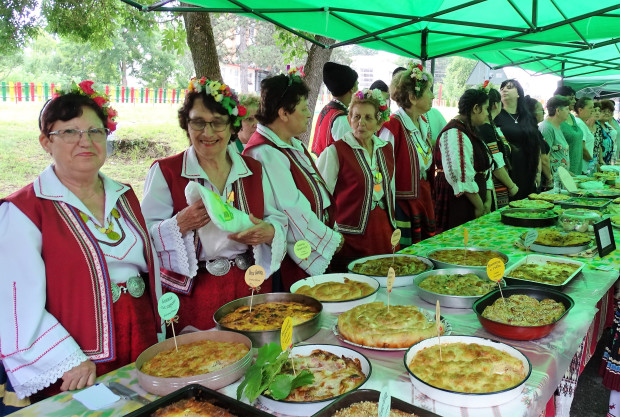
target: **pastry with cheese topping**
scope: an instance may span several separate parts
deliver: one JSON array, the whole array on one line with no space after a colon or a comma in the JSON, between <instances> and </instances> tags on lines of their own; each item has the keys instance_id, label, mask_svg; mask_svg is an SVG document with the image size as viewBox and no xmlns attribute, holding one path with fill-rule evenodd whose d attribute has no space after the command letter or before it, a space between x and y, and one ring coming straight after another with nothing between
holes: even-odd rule
<instances>
[{"instance_id":1,"label":"pastry with cheese topping","mask_svg":"<svg viewBox=\"0 0 620 417\"><path fill-rule=\"evenodd\" d=\"M338 410L332 417L376 417L378 414L378 402L363 401L349 405L349 407ZM417 417L416 414L409 413L391 408L389 416L392 417Z\"/></svg>"},{"instance_id":2,"label":"pastry with cheese topping","mask_svg":"<svg viewBox=\"0 0 620 417\"><path fill-rule=\"evenodd\" d=\"M364 275L375 276L386 276L390 267L394 269L396 276L416 275L426 271L430 268L430 266L414 256L400 256L396 255L387 257L372 259L357 263L352 267L352 272Z\"/></svg>"},{"instance_id":3,"label":"pastry with cheese topping","mask_svg":"<svg viewBox=\"0 0 620 417\"><path fill-rule=\"evenodd\" d=\"M314 306L310 306L299 302L266 302L268 303L255 304L250 312L250 306L241 306L234 311L224 316L220 321L220 325L230 329L249 331L254 331L277 330L281 328L285 318L290 316L294 325L298 325L314 318L319 312Z\"/></svg>"},{"instance_id":4,"label":"pastry with cheese topping","mask_svg":"<svg viewBox=\"0 0 620 417\"><path fill-rule=\"evenodd\" d=\"M499 298L491 305L486 307L481 316L490 320L511 325L522 326L541 326L553 323L563 316L566 310L565 306L561 303L551 299L544 299L540 301L532 297L522 294L516 294L506 298Z\"/></svg>"},{"instance_id":5,"label":"pastry with cheese topping","mask_svg":"<svg viewBox=\"0 0 620 417\"><path fill-rule=\"evenodd\" d=\"M306 285L302 286L295 291L296 294L302 294L307 295L321 301L344 301L358 299L369 295L376 291L375 289L366 283L349 279L345 277L343 282L337 282L333 281L320 283L313 286Z\"/></svg>"},{"instance_id":6,"label":"pastry with cheese topping","mask_svg":"<svg viewBox=\"0 0 620 417\"><path fill-rule=\"evenodd\" d=\"M183 399L158 410L152 414L152 417L237 417L226 410L207 401L200 401L194 398Z\"/></svg>"}]
</instances>

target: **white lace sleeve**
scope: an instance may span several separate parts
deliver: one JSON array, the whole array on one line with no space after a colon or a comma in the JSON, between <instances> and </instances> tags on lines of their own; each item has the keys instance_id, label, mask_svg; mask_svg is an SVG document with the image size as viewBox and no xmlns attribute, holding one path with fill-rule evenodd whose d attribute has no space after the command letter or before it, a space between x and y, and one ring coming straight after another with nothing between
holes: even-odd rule
<instances>
[{"instance_id":1,"label":"white lace sleeve","mask_svg":"<svg viewBox=\"0 0 620 417\"><path fill-rule=\"evenodd\" d=\"M16 207L10 203L5 203L0 206L0 264L5 275L0 280L0 319L3 323L0 327L0 354L3 364L19 398L24 398L52 384L67 371L87 359L75 341L61 324L45 309L46 297L46 282L45 267L41 254L42 239L39 229Z\"/></svg>"},{"instance_id":2,"label":"white lace sleeve","mask_svg":"<svg viewBox=\"0 0 620 417\"><path fill-rule=\"evenodd\" d=\"M194 242L194 231L181 235L176 219L173 215L173 201L167 184L157 163L150 168L145 181L144 195L141 207L148 228L160 263L160 267L185 276L194 277L198 268Z\"/></svg>"},{"instance_id":3,"label":"white lace sleeve","mask_svg":"<svg viewBox=\"0 0 620 417\"><path fill-rule=\"evenodd\" d=\"M443 168L447 182L452 186L455 196L460 197L464 192L471 193L479 193L479 188L474 179L476 172L474 168L473 155L473 148L470 141L463 132L459 135L458 129L449 129L442 134L440 141L440 146Z\"/></svg>"}]
</instances>

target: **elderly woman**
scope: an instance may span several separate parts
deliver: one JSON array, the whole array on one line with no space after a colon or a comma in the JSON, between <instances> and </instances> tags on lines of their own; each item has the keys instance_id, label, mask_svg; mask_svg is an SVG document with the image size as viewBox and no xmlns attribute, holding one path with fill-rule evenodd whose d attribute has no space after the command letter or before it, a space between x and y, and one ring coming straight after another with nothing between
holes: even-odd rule
<instances>
[{"instance_id":1,"label":"elderly woman","mask_svg":"<svg viewBox=\"0 0 620 417\"><path fill-rule=\"evenodd\" d=\"M477 136L476 129L488 121L488 95L484 89L468 89L461 97L458 104L459 114L446 125L436 142L434 153L437 169L435 180L435 213L438 231L442 232L472 220L490 212L492 202L493 182L491 176L493 161L491 153L484 141Z\"/></svg>"},{"instance_id":2,"label":"elderly woman","mask_svg":"<svg viewBox=\"0 0 620 417\"><path fill-rule=\"evenodd\" d=\"M617 142L618 132L613 124L614 121L613 116L615 108L615 104L612 100L606 99L600 101L601 110L599 120L600 121L605 139L610 145L607 146L612 148L611 154L606 155L604 159L605 163L608 164L614 160L617 154L618 147Z\"/></svg>"},{"instance_id":3,"label":"elderly woman","mask_svg":"<svg viewBox=\"0 0 620 417\"><path fill-rule=\"evenodd\" d=\"M249 157L241 155L228 145L239 126L245 110L238 102L235 93L226 85L204 78L191 80L188 94L178 114L180 126L186 133L191 146L182 153L155 162L148 173L145 183L142 209L154 241L154 247L161 262L162 284L166 290L176 292L180 299L179 329L190 325L200 330L214 327L213 315L217 309L227 302L250 294L248 285L244 281L245 270L253 264L261 265L266 270L266 277L279 268L284 253L285 217L275 208L270 186L260 163ZM188 205L185 190L191 180L214 192L222 202L248 214L254 225L243 232L230 234L217 226L209 216L202 199ZM262 291L271 292L271 280L266 280Z\"/></svg>"},{"instance_id":4,"label":"elderly woman","mask_svg":"<svg viewBox=\"0 0 620 417\"><path fill-rule=\"evenodd\" d=\"M57 95L45 104L40 116L40 145L54 160L31 184L2 200L0 207L0 260L4 275L0 282L0 333L2 362L18 398L35 394L34 399L41 399L62 391L79 389L93 384L96 377L134 361L142 351L157 342L156 298L161 290L150 241L137 198L130 187L109 178L100 172L106 158L106 136L116 127L112 119L117 114L108 104L107 97L93 90L91 81L85 81Z\"/></svg>"},{"instance_id":5,"label":"elderly woman","mask_svg":"<svg viewBox=\"0 0 620 417\"><path fill-rule=\"evenodd\" d=\"M350 104L348 118L352 131L347 133L342 139L329 146L319 157L318 167L335 201L333 216L336 224L335 229L343 234L345 241L342 250L335 255L331 267L332 271L346 272L348 263L355 259L366 256L392 252L390 240L395 227L394 210L394 158L392 146L375 135L382 123L389 119L389 109L379 89L359 91L354 95Z\"/></svg>"},{"instance_id":6,"label":"elderly woman","mask_svg":"<svg viewBox=\"0 0 620 417\"><path fill-rule=\"evenodd\" d=\"M569 154L570 164L569 171L576 175L581 175L582 171L583 137L583 133L577 124L575 117L572 113L569 113L569 117L559 126L569 147ZM574 89L569 86L561 86L555 91L554 95L558 95L567 97L569 101L569 109L572 111L576 102L576 93Z\"/></svg>"},{"instance_id":7,"label":"elderly woman","mask_svg":"<svg viewBox=\"0 0 620 417\"><path fill-rule=\"evenodd\" d=\"M398 72L393 78L391 84L391 97L400 107L383 126L378 136L392 144L395 153L396 201L395 209L397 226L402 232L400 244L404 247L435 235L435 220L430 181L433 174L432 140L430 126L427 119L422 116L431 109L434 96L431 89L433 83L431 75L423 71L422 66L410 63L407 70Z\"/></svg>"},{"instance_id":8,"label":"elderly woman","mask_svg":"<svg viewBox=\"0 0 620 417\"><path fill-rule=\"evenodd\" d=\"M570 157L569 146L564 136L560 125L569 118L570 112L569 106L571 101L563 96L555 96L548 100L546 107L548 112L548 117L540 123L539 129L550 148L549 157L552 178L556 178L556 171L560 166L568 170L570 169Z\"/></svg>"},{"instance_id":9,"label":"elderly woman","mask_svg":"<svg viewBox=\"0 0 620 417\"><path fill-rule=\"evenodd\" d=\"M582 172L585 174L592 173L596 168L598 160L594 158L594 145L595 139L592 130L595 121L592 117L594 107L594 103L592 99L588 97L581 97L576 102L574 106L574 110L577 116L576 121L583 134L583 144L582 155L583 159L582 164Z\"/></svg>"},{"instance_id":10,"label":"elderly woman","mask_svg":"<svg viewBox=\"0 0 620 417\"><path fill-rule=\"evenodd\" d=\"M510 198L516 200L525 198L530 194L536 191L536 180L539 167L540 153L539 133L537 130L535 120L528 109L523 89L517 80L512 79L501 82L500 89L502 99L503 109L494 120L496 125L500 128L511 147L511 164L512 168L511 177L519 188L519 192Z\"/></svg>"},{"instance_id":11,"label":"elderly woman","mask_svg":"<svg viewBox=\"0 0 620 417\"><path fill-rule=\"evenodd\" d=\"M254 94L241 94L239 97L240 104L246 108L247 114L241 119L241 127L234 142L235 147L239 153L242 153L245 146L256 129L257 123L256 114L258 110L259 102L259 97Z\"/></svg>"},{"instance_id":12,"label":"elderly woman","mask_svg":"<svg viewBox=\"0 0 620 417\"><path fill-rule=\"evenodd\" d=\"M340 249L344 241L343 236L332 228L334 219L332 214L333 202L327 187L305 145L295 137L306 132L311 115L307 101L309 90L298 70L291 69L287 75L281 74L264 79L261 83L261 99L257 117L259 123L255 132L246 146L244 153L257 159L265 166L266 176L273 190L276 206L288 217L287 244L287 256L284 260L280 271L282 290L288 291L293 283L310 275L324 274L336 251ZM307 257L301 258L294 252L295 244L301 240L309 244L310 252Z\"/></svg>"},{"instance_id":13,"label":"elderly woman","mask_svg":"<svg viewBox=\"0 0 620 417\"><path fill-rule=\"evenodd\" d=\"M489 103L488 107L489 117L487 121L478 127L478 135L487 145L492 154L495 165L493 172L493 180L495 192L495 206L491 209L499 209L509 204L509 196L514 196L518 191L518 187L510 177L510 146L504 137L500 129L495 126L494 121L495 117L501 112L502 106L500 93L495 89L483 84L483 89L488 92Z\"/></svg>"}]
</instances>

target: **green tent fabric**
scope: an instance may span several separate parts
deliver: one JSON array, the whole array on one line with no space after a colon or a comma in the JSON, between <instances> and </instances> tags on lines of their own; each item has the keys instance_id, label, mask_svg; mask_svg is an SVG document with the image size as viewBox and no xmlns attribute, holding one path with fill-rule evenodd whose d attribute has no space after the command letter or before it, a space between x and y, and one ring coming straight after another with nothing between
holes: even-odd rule
<instances>
[{"instance_id":1,"label":"green tent fabric","mask_svg":"<svg viewBox=\"0 0 620 417\"><path fill-rule=\"evenodd\" d=\"M122 0L146 11L181 10L236 13L269 21L303 36L303 31L327 36L338 40L331 48L352 44L356 44L422 60L454 55L477 59L492 67L517 66L540 73L574 76L588 74L604 75L620 73L620 3L616 0L579 1L565 0L432 0L421 1L405 0L344 2L340 0L195 0L186 1L196 7L184 8L167 6L170 0L164 0L148 6L139 4L131 0Z\"/></svg>"},{"instance_id":2,"label":"green tent fabric","mask_svg":"<svg viewBox=\"0 0 620 417\"><path fill-rule=\"evenodd\" d=\"M603 98L620 97L620 76L614 76L581 77L569 78L564 80L564 85L568 85L577 91L577 96L579 97L583 95L590 97L598 97Z\"/></svg>"}]
</instances>

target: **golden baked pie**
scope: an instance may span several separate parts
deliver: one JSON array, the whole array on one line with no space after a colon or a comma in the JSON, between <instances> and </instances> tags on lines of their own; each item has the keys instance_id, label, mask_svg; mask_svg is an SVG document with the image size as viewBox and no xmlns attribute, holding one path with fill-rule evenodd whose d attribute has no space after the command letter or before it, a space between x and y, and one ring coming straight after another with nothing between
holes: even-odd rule
<instances>
[{"instance_id":1,"label":"golden baked pie","mask_svg":"<svg viewBox=\"0 0 620 417\"><path fill-rule=\"evenodd\" d=\"M431 254L429 256L438 261L451 264L470 266L486 266L489 261L494 258L501 258L505 263L505 260L494 251L486 250L449 249L441 249L435 251Z\"/></svg>"},{"instance_id":2,"label":"golden baked pie","mask_svg":"<svg viewBox=\"0 0 620 417\"><path fill-rule=\"evenodd\" d=\"M394 268L395 274L397 276L414 275L424 272L431 267L419 259L412 256L400 256L399 255L387 257L367 260L363 262L357 263L353 266L353 272L364 275L379 276L386 276L390 267Z\"/></svg>"},{"instance_id":3,"label":"golden baked pie","mask_svg":"<svg viewBox=\"0 0 620 417\"><path fill-rule=\"evenodd\" d=\"M562 194L558 194L548 193L540 194L532 193L527 197L531 200L541 200L549 202L552 202L564 200L570 198L570 195Z\"/></svg>"},{"instance_id":4,"label":"golden baked pie","mask_svg":"<svg viewBox=\"0 0 620 417\"><path fill-rule=\"evenodd\" d=\"M366 376L363 372L360 361L356 358L341 357L326 351L317 349L307 356L292 356L296 373L306 369L314 375L314 380L312 384L294 388L284 401L304 402L325 400L348 392L356 388L366 380ZM282 367L282 373L293 374L290 360Z\"/></svg>"},{"instance_id":5,"label":"golden baked pie","mask_svg":"<svg viewBox=\"0 0 620 417\"><path fill-rule=\"evenodd\" d=\"M388 312L387 305L382 302L375 302L360 305L338 316L338 330L345 339L357 344L370 347L385 348L406 348L419 341L437 335L435 322L430 320L415 306L391 305Z\"/></svg>"},{"instance_id":6,"label":"golden baked pie","mask_svg":"<svg viewBox=\"0 0 620 417\"><path fill-rule=\"evenodd\" d=\"M563 233L555 229L543 229L538 231L538 236L534 243L545 246L562 247L579 246L589 244L592 239L589 235L585 233L575 232ZM523 234L521 238L525 239L525 234Z\"/></svg>"},{"instance_id":7,"label":"golden baked pie","mask_svg":"<svg viewBox=\"0 0 620 417\"><path fill-rule=\"evenodd\" d=\"M194 398L180 400L156 411L152 415L152 417L238 417L235 415L230 413L225 409L217 406L207 401L200 401Z\"/></svg>"},{"instance_id":8,"label":"golden baked pie","mask_svg":"<svg viewBox=\"0 0 620 417\"><path fill-rule=\"evenodd\" d=\"M536 299L523 294L519 294L504 298L499 298L491 305L486 307L481 315L487 319L502 323L519 326L540 326L553 323L559 319L564 313L566 309L563 304L551 299L544 299L540 301Z\"/></svg>"},{"instance_id":9,"label":"golden baked pie","mask_svg":"<svg viewBox=\"0 0 620 417\"><path fill-rule=\"evenodd\" d=\"M441 347L442 361L439 355L439 345L435 344L416 353L408 365L412 373L421 380L435 387L456 392L471 393L487 393L501 391L516 386L524 380L526 373L522 361L505 352L492 347L473 343L442 343Z\"/></svg>"},{"instance_id":10,"label":"golden baked pie","mask_svg":"<svg viewBox=\"0 0 620 417\"><path fill-rule=\"evenodd\" d=\"M209 340L204 340L178 346L178 351L174 348L160 352L143 364L141 371L146 374L163 378L194 376L212 372L219 370L238 361L246 355L249 349L245 344L233 342L221 342Z\"/></svg>"},{"instance_id":11,"label":"golden baked pie","mask_svg":"<svg viewBox=\"0 0 620 417\"><path fill-rule=\"evenodd\" d=\"M523 199L524 200L511 201L509 204L510 207L517 208L546 209L552 209L555 205L551 202L538 199L538 200Z\"/></svg>"},{"instance_id":12,"label":"golden baked pie","mask_svg":"<svg viewBox=\"0 0 620 417\"><path fill-rule=\"evenodd\" d=\"M338 410L332 417L376 417L378 414L378 402L363 401L362 402L352 403L349 407ZM391 408L390 417L416 417L416 414L410 413Z\"/></svg>"},{"instance_id":13,"label":"golden baked pie","mask_svg":"<svg viewBox=\"0 0 620 417\"><path fill-rule=\"evenodd\" d=\"M471 273L465 274L445 274L431 275L418 284L420 288L435 293L440 294L462 296L478 296L486 294L496 288L496 283L485 278L481 278L475 274Z\"/></svg>"},{"instance_id":14,"label":"golden baked pie","mask_svg":"<svg viewBox=\"0 0 620 417\"><path fill-rule=\"evenodd\" d=\"M366 283L349 279L345 277L343 282L337 282L333 281L320 283L313 286L306 285L302 286L295 291L296 294L302 294L310 296L320 301L343 301L352 300L364 297L371 294L376 291L373 287Z\"/></svg>"},{"instance_id":15,"label":"golden baked pie","mask_svg":"<svg viewBox=\"0 0 620 417\"><path fill-rule=\"evenodd\" d=\"M549 261L545 261L542 264L532 263L523 264L511 271L508 276L552 285L559 285L565 282L579 267L579 265L568 263Z\"/></svg>"},{"instance_id":16,"label":"golden baked pie","mask_svg":"<svg viewBox=\"0 0 620 417\"><path fill-rule=\"evenodd\" d=\"M296 302L268 302L266 303L253 305L251 313L249 306L241 306L234 311L224 316L220 321L220 325L236 330L256 331L275 330L280 329L286 317L291 317L294 325L303 323L315 317L319 312L315 307Z\"/></svg>"}]
</instances>

